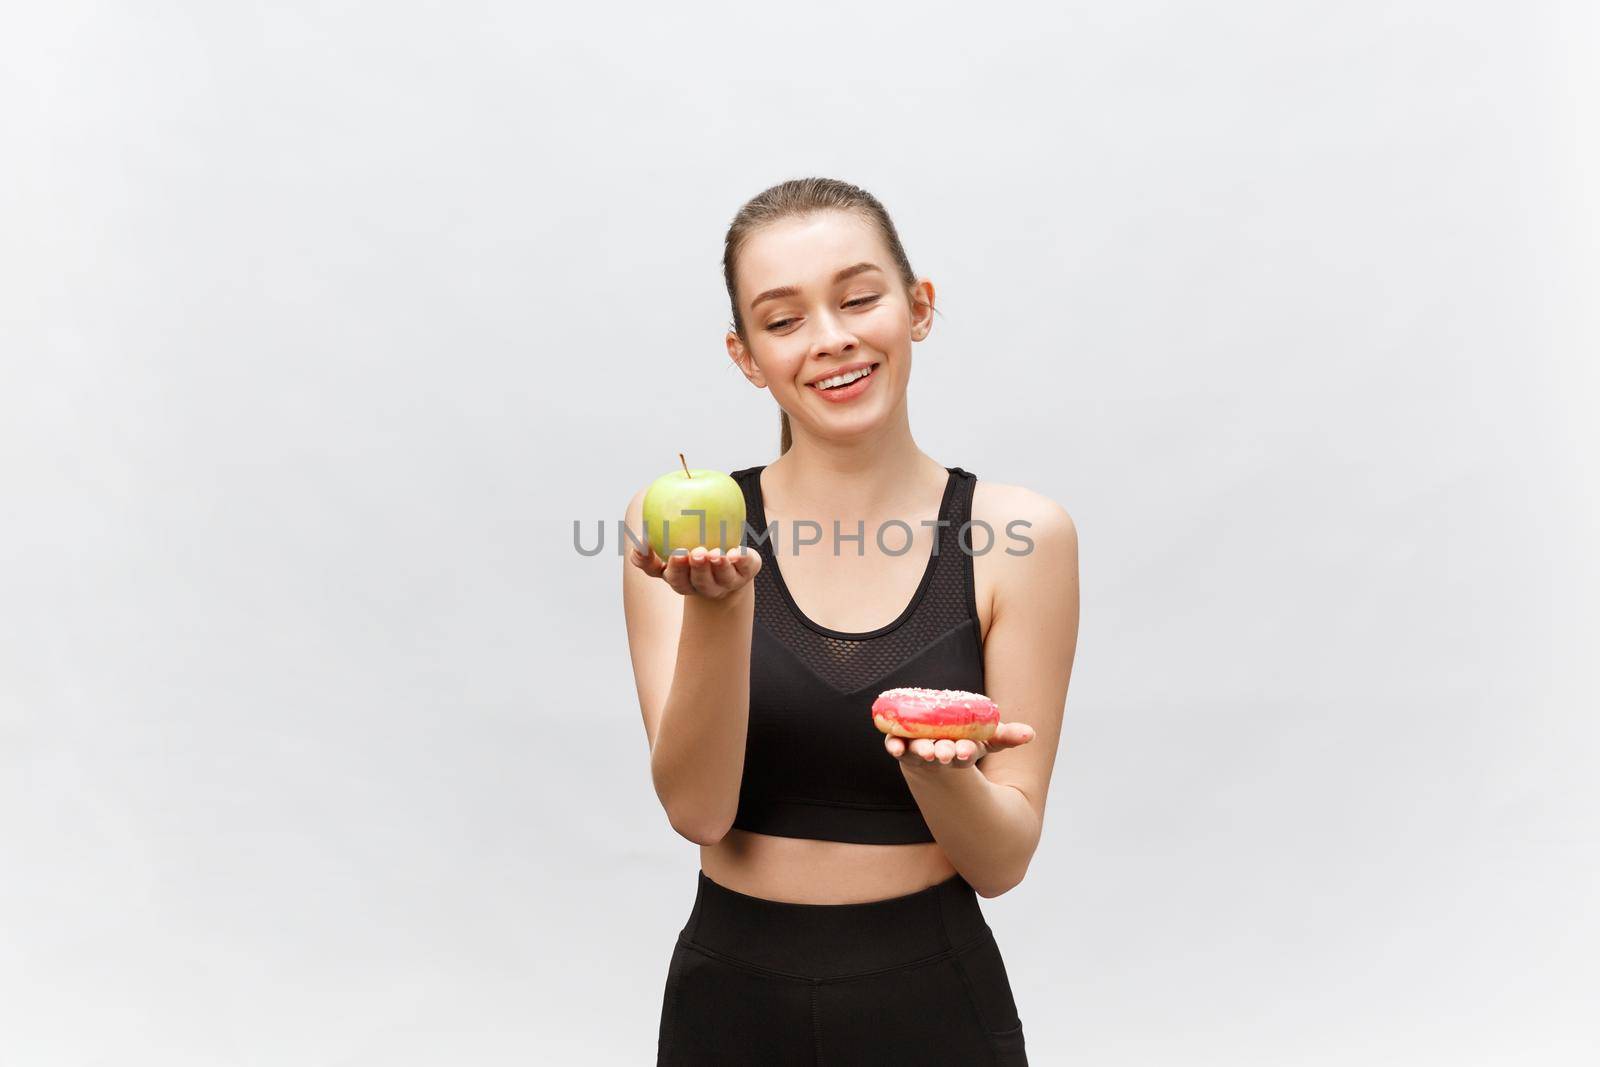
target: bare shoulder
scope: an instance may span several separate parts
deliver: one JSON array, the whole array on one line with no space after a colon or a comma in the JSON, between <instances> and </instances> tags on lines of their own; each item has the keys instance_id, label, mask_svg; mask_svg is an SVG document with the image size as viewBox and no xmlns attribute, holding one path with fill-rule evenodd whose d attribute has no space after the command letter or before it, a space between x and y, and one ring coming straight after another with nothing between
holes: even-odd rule
<instances>
[{"instance_id":1,"label":"bare shoulder","mask_svg":"<svg viewBox=\"0 0 1600 1067\"><path fill-rule=\"evenodd\" d=\"M1078 537L1074 519L1060 503L1024 486L979 481L975 488L972 509L973 520L987 523L994 533L993 549L983 556L990 607L989 638L1010 642L1016 634L1027 633L1026 641L1075 645L1079 589ZM977 553L981 543L976 536L970 542Z\"/></svg>"},{"instance_id":2,"label":"bare shoulder","mask_svg":"<svg viewBox=\"0 0 1600 1067\"><path fill-rule=\"evenodd\" d=\"M1014 558L1026 558L1015 553L1027 551L1026 539L1058 551L1076 549L1077 535L1075 522L1064 506L1043 494L1022 486L979 479L973 492L972 515L974 521L981 521L994 531L997 547L1011 547Z\"/></svg>"}]
</instances>

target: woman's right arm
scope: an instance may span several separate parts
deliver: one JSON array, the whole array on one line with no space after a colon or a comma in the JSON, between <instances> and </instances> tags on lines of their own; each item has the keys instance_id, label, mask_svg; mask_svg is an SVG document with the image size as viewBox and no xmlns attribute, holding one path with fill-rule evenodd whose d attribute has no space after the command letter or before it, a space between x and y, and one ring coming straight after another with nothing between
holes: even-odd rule
<instances>
[{"instance_id":1,"label":"woman's right arm","mask_svg":"<svg viewBox=\"0 0 1600 1067\"><path fill-rule=\"evenodd\" d=\"M753 577L760 567L760 556L748 548L724 555L698 549L689 557L640 557L631 546L624 553L623 598L629 648L650 751L653 785L674 829L685 838L706 846L722 839L735 819L742 775L748 716L750 654L754 607ZM630 500L624 521L637 535L643 531L641 490Z\"/></svg>"}]
</instances>

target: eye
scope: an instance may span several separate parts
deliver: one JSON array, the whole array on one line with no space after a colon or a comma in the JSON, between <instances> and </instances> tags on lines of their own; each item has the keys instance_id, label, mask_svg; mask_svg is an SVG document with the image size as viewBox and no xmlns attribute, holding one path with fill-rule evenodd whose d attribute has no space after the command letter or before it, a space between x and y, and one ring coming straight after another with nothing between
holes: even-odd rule
<instances>
[{"instance_id":1,"label":"eye","mask_svg":"<svg viewBox=\"0 0 1600 1067\"><path fill-rule=\"evenodd\" d=\"M880 298L878 294L874 294L846 302L845 307L861 306L875 302ZM765 328L770 331L779 329L791 323L794 319L784 319L768 324Z\"/></svg>"}]
</instances>

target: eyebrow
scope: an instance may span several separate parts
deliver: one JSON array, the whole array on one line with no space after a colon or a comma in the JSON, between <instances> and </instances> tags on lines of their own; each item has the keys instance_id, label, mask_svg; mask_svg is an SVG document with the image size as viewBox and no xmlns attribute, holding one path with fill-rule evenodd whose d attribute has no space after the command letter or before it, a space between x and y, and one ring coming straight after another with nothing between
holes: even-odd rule
<instances>
[{"instance_id":1,"label":"eyebrow","mask_svg":"<svg viewBox=\"0 0 1600 1067\"><path fill-rule=\"evenodd\" d=\"M878 265L868 262L861 262L845 268L834 275L833 282L837 284L854 276L869 271L883 271ZM752 300L750 306L752 310L763 301L798 295L799 289L794 286L783 286L765 291Z\"/></svg>"}]
</instances>

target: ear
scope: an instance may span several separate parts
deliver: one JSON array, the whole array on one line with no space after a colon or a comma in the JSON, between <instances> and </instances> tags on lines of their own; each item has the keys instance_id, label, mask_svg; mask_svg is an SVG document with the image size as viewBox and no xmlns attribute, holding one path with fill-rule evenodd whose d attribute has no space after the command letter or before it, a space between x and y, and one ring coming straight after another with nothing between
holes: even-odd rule
<instances>
[{"instance_id":1,"label":"ear","mask_svg":"<svg viewBox=\"0 0 1600 1067\"><path fill-rule=\"evenodd\" d=\"M911 335L914 341L924 340L931 330L933 322L933 311L935 291L932 282L926 278L921 278L908 295L911 306Z\"/></svg>"},{"instance_id":2,"label":"ear","mask_svg":"<svg viewBox=\"0 0 1600 1067\"><path fill-rule=\"evenodd\" d=\"M726 335L725 342L729 356L733 362L750 382L759 388L766 388L764 375L747 348L734 331L730 330Z\"/></svg>"}]
</instances>

